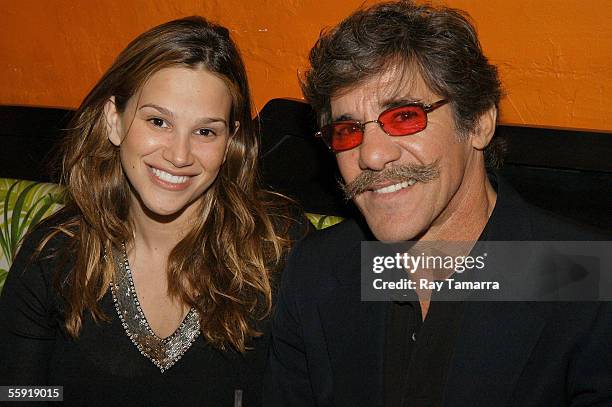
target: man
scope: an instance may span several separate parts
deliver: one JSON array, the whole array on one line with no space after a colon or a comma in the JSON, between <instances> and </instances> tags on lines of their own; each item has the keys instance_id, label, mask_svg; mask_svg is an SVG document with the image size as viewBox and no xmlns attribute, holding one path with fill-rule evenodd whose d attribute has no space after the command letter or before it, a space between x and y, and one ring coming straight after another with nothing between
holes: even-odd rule
<instances>
[{"instance_id":1,"label":"man","mask_svg":"<svg viewBox=\"0 0 612 407\"><path fill-rule=\"evenodd\" d=\"M607 303L429 302L427 293L420 292L417 301L389 302L367 302L360 299L360 242L365 240L396 241L479 241L595 240L592 236L526 204L502 179L485 171L485 151L493 135L501 92L497 72L483 54L474 29L462 12L401 1L375 5L354 13L329 32L324 33L310 53L311 68L302 84L305 96L319 114L322 137L335 154L347 197L353 199L368 225L350 220L311 236L296 246L285 269L273 325L273 341L266 392L266 406L511 406L612 405L612 315Z\"/></svg>"}]
</instances>

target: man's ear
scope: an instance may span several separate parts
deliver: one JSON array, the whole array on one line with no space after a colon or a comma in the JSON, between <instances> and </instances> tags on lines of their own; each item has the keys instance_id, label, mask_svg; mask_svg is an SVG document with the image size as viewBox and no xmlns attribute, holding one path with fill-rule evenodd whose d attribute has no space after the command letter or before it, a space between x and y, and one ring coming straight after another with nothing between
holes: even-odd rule
<instances>
[{"instance_id":1,"label":"man's ear","mask_svg":"<svg viewBox=\"0 0 612 407\"><path fill-rule=\"evenodd\" d=\"M473 147L478 150L484 150L491 140L494 134L496 126L497 110L496 106L493 106L481 115L471 136L471 142Z\"/></svg>"},{"instance_id":2,"label":"man's ear","mask_svg":"<svg viewBox=\"0 0 612 407\"><path fill-rule=\"evenodd\" d=\"M105 118L106 122L106 128L109 141L114 145L118 147L121 143L122 138L121 119L120 115L116 108L114 95L106 102L104 109Z\"/></svg>"}]
</instances>

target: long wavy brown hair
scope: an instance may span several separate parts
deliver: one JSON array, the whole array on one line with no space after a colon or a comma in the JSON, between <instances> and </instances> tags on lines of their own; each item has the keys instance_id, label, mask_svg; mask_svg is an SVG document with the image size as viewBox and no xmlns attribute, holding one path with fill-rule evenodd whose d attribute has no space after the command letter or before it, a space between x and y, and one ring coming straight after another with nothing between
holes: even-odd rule
<instances>
[{"instance_id":1,"label":"long wavy brown hair","mask_svg":"<svg viewBox=\"0 0 612 407\"><path fill-rule=\"evenodd\" d=\"M62 166L62 179L68 191L67 204L64 213L69 215L44 241L60 233L68 235L71 243L66 248L74 259L74 268L58 286L65 303L65 330L75 338L80 333L84 312L89 311L96 322L107 320L98 302L107 292L114 275L112 248L124 242L131 243L133 238L129 220L129 184L122 171L118 148L109 143L104 112L105 103L113 96L119 112L123 112L129 99L139 91L148 78L161 69L172 66L184 66L196 69L203 68L221 77L228 86L233 100L229 123L241 123L235 135L230 138L226 160L213 184L202 196L199 214L191 230L172 250L168 260L167 275L170 295L199 311L202 334L208 342L222 350L228 346L243 352L248 346L248 339L260 335L256 323L270 312L272 300L271 273L278 268L289 242L286 238L289 220L284 197L259 189L257 179L258 138L251 123L251 102L244 65L227 29L198 17L188 17L160 25L142 34L129 44L86 97L76 113L67 135Z\"/></svg>"}]
</instances>

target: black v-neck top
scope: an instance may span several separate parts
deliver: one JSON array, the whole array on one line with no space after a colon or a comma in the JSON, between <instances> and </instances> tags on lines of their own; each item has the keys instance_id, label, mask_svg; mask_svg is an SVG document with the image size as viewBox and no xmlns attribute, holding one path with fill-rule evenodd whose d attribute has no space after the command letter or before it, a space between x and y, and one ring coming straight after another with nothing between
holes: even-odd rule
<instances>
[{"instance_id":1,"label":"black v-neck top","mask_svg":"<svg viewBox=\"0 0 612 407\"><path fill-rule=\"evenodd\" d=\"M163 373L149 359L142 355L126 334L114 306L110 288L99 304L110 321L95 323L88 312L84 314L83 325L80 335L75 341L60 328L62 302L55 291L53 278L56 268L53 260L45 257L30 261L34 248L49 229L41 228L26 240L9 273L0 300L0 385L55 385L64 387L64 406L234 406L236 390L242 391L242 406L261 406L261 385L269 339L267 323L261 325L265 335L252 341L250 345L253 349L243 355L231 350L221 351L210 346L201 335L175 364ZM67 243L66 238L58 237L50 242L45 251L59 249ZM66 274L71 266L67 265L60 272ZM32 402L37 407L45 404L40 402Z\"/></svg>"}]
</instances>

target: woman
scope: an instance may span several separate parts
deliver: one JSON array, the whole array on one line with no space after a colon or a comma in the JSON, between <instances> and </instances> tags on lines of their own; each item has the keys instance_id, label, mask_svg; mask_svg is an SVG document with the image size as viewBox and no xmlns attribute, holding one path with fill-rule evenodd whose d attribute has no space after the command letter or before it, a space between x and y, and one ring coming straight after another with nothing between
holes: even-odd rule
<instances>
[{"instance_id":1,"label":"woman","mask_svg":"<svg viewBox=\"0 0 612 407\"><path fill-rule=\"evenodd\" d=\"M261 375L266 351L265 318L270 311L272 291L270 273L278 268L287 246L288 219L278 196L259 190L256 185L257 139L251 126L249 91L243 62L226 29L195 16L156 26L130 43L86 98L77 111L66 144L63 168L68 200L67 206L28 238L9 273L0 304L0 385L63 385L65 405L183 405L214 406L259 404Z\"/></svg>"}]
</instances>

